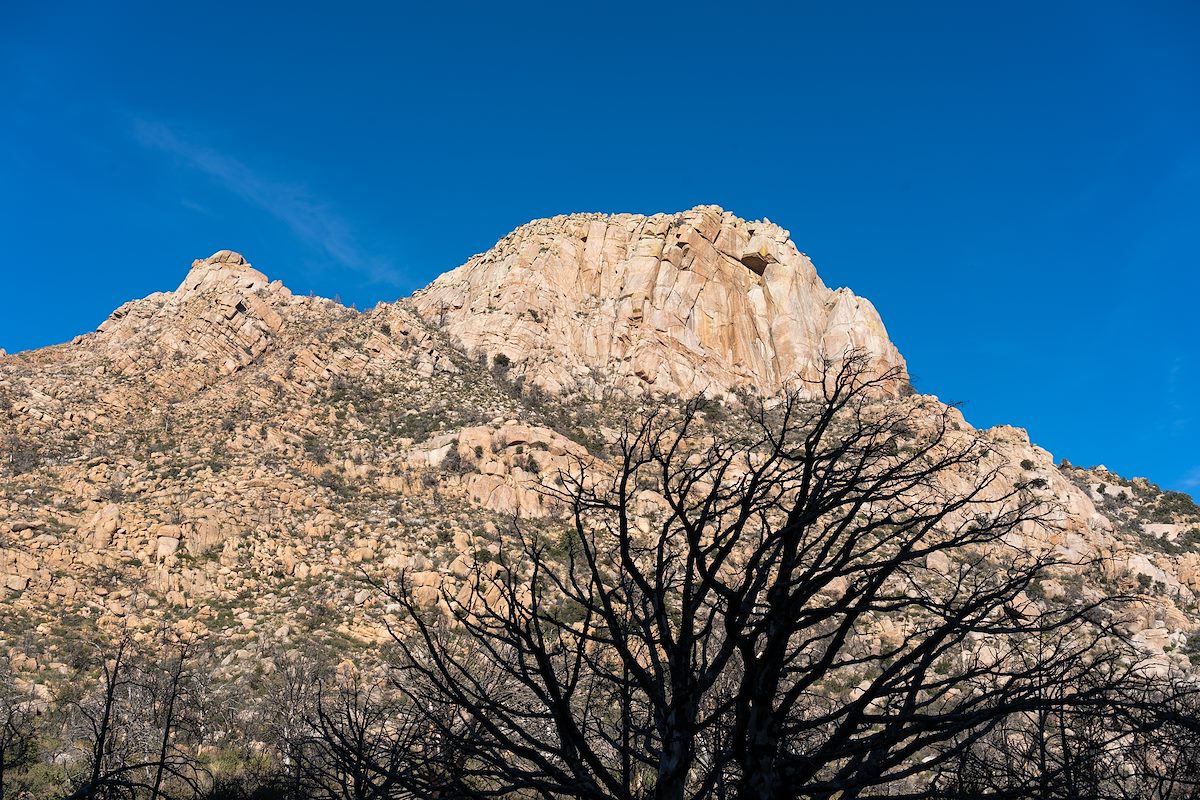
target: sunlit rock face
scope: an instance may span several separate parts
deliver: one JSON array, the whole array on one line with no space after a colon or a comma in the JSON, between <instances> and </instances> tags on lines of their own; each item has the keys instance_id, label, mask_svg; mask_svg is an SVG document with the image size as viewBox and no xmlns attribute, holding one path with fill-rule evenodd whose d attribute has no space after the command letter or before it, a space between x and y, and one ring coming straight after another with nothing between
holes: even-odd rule
<instances>
[{"instance_id":1,"label":"sunlit rock face","mask_svg":"<svg viewBox=\"0 0 1200 800\"><path fill-rule=\"evenodd\" d=\"M879 374L898 367L900 376L887 389L899 394L907 383L904 363L871 303L846 289L831 290L822 283L811 261L797 250L787 231L767 221L746 221L711 205L676 214L651 216L578 214L535 221L519 228L489 250L436 280L413 298L416 311L473 350L508 358L514 374L548 391L597 395L610 389L691 396L700 393L718 395L745 388L768 395L812 377L824 357L837 357L850 348L866 351Z\"/></svg>"},{"instance_id":2,"label":"sunlit rock face","mask_svg":"<svg viewBox=\"0 0 1200 800\"><path fill-rule=\"evenodd\" d=\"M196 260L182 284L173 292L159 293L121 305L98 329L98 333L89 344L92 350L111 356L118 373L148 377L153 382L179 386L192 390L209 385L220 377L235 372L260 357L280 331L289 307L299 301L279 282L272 283L237 253L224 249L205 259Z\"/></svg>"}]
</instances>

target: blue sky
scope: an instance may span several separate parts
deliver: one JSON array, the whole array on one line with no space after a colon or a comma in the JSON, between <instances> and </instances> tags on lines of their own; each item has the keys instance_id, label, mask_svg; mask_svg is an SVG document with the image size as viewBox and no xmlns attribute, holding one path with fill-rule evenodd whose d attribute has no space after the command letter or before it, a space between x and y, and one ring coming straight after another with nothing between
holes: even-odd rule
<instances>
[{"instance_id":1,"label":"blue sky","mask_svg":"<svg viewBox=\"0 0 1200 800\"><path fill-rule=\"evenodd\" d=\"M1200 492L1200 277L1200 6L1192 2L681 4L526 5L408 4L36 3L7 3L0 28L0 244L4 252L0 347L13 351L60 342L93 328L123 301L179 285L192 259L231 247L299 293L315 292L366 307L410 293L530 218L579 211L673 212L706 202L784 225L830 285L845 285L874 301L922 390L960 402L973 425L1021 425L1058 457L1148 477L1168 487Z\"/></svg>"}]
</instances>

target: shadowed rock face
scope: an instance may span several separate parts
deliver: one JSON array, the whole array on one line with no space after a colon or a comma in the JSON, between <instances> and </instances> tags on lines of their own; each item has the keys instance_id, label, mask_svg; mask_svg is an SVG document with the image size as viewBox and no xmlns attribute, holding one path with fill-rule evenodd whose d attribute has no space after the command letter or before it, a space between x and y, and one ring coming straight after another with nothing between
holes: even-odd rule
<instances>
[{"instance_id":1,"label":"shadowed rock face","mask_svg":"<svg viewBox=\"0 0 1200 800\"><path fill-rule=\"evenodd\" d=\"M748 222L710 205L677 214L655 216L580 214L535 221L514 231L490 250L442 276L412 298L416 311L476 351L507 356L516 374L548 391L596 394L610 388L691 396L700 393L718 395L743 387L770 394L810 376L823 357L836 357L853 347L869 352L879 371L906 367L871 303L846 289L831 290L822 283L809 259L797 250L787 231L767 221ZM894 392L900 392L906 379L895 381Z\"/></svg>"}]
</instances>

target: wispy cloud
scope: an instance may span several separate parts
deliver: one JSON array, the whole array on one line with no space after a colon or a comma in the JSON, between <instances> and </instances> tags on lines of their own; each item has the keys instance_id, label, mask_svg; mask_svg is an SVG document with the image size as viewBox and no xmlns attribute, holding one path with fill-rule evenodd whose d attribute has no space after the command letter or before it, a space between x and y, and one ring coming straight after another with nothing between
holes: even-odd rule
<instances>
[{"instance_id":1,"label":"wispy cloud","mask_svg":"<svg viewBox=\"0 0 1200 800\"><path fill-rule=\"evenodd\" d=\"M1185 489L1192 490L1200 488L1200 465L1185 473L1179 481L1179 485Z\"/></svg>"},{"instance_id":2,"label":"wispy cloud","mask_svg":"<svg viewBox=\"0 0 1200 800\"><path fill-rule=\"evenodd\" d=\"M138 117L133 119L133 133L139 143L146 148L174 156L189 167L206 175L240 198L282 221L302 240L322 250L337 263L364 276L374 282L401 285L406 282L389 259L364 251L346 221L298 185L274 180L261 174L237 158L182 138L171 127L160 121Z\"/></svg>"},{"instance_id":3,"label":"wispy cloud","mask_svg":"<svg viewBox=\"0 0 1200 800\"><path fill-rule=\"evenodd\" d=\"M1193 406L1184 399L1189 393L1189 388L1186 384L1190 370L1185 363L1185 357L1177 355L1172 357L1166 374L1165 400L1169 412L1165 420L1168 427L1174 432L1183 432L1190 428L1193 418Z\"/></svg>"}]
</instances>

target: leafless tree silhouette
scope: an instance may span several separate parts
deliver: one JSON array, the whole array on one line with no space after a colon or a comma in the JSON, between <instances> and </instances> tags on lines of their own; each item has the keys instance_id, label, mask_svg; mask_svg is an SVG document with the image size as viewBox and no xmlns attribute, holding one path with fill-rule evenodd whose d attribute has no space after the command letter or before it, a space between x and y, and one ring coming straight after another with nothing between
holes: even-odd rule
<instances>
[{"instance_id":1,"label":"leafless tree silhouette","mask_svg":"<svg viewBox=\"0 0 1200 800\"><path fill-rule=\"evenodd\" d=\"M306 796L328 800L385 800L430 796L424 790L438 782L437 740L431 733L423 715L415 712L387 680L342 671L319 686L304 748Z\"/></svg>"},{"instance_id":2,"label":"leafless tree silhouette","mask_svg":"<svg viewBox=\"0 0 1200 800\"><path fill-rule=\"evenodd\" d=\"M826 362L824 371L773 406L758 401L722 426L707 425L704 401L653 410L626 423L616 470L581 461L548 490L570 509L572 524L559 538L516 522L502 543L500 564L479 564L465 586L443 592L438 610L423 608L403 574L388 592L407 617L395 623L399 682L439 735L457 741L463 755L449 772L446 796L534 795L549 798L847 798L880 793L922 795L921 780L1017 718L1105 708L1116 689L1139 680L1138 659L1109 625L1105 599L1043 609L1025 595L1034 581L1060 569L1081 569L1036 544L1052 531L1053 507L1039 487L1006 476L1003 460L982 437L960 430L956 411L918 399L886 400L901 374L873 372L865 356L854 353Z\"/></svg>"},{"instance_id":3,"label":"leafless tree silhouette","mask_svg":"<svg viewBox=\"0 0 1200 800\"><path fill-rule=\"evenodd\" d=\"M7 790L13 783L13 774L31 764L36 757L37 747L37 732L34 724L37 712L32 699L18 692L7 669L0 668L0 800L4 800L8 796Z\"/></svg>"},{"instance_id":4,"label":"leafless tree silhouette","mask_svg":"<svg viewBox=\"0 0 1200 800\"><path fill-rule=\"evenodd\" d=\"M94 683L84 674L59 701L66 715L65 740L78 746L83 758L68 759L67 800L147 797L153 800L196 794L202 788L202 772L183 729L190 724L185 712L191 710L188 695L188 672L194 644L188 640L177 640L153 651L153 660L140 653L132 637L126 633L109 648L96 645L99 679Z\"/></svg>"},{"instance_id":5,"label":"leafless tree silhouette","mask_svg":"<svg viewBox=\"0 0 1200 800\"><path fill-rule=\"evenodd\" d=\"M1195 797L1200 786L1200 718L1196 713L1196 687L1157 679L1125 683L1107 692L1106 705L1061 706L1010 716L931 772L927 797L964 799L983 798L1130 800L1137 798L1176 800ZM1060 695L1072 689L1062 686L1047 686L1044 691Z\"/></svg>"}]
</instances>

